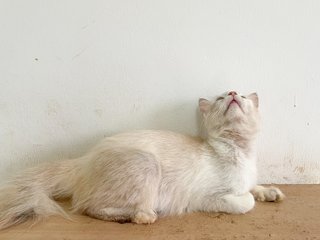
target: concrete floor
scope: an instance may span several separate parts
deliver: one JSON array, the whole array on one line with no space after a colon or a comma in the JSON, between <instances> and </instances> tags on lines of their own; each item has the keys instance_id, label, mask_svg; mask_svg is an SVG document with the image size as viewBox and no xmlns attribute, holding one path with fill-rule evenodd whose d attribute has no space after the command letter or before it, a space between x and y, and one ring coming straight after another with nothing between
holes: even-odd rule
<instances>
[{"instance_id":1,"label":"concrete floor","mask_svg":"<svg viewBox=\"0 0 320 240\"><path fill-rule=\"evenodd\" d=\"M320 239L320 185L282 185L278 187L286 194L287 198L281 203L257 203L254 210L244 215L231 215L215 213L199 213L189 214L177 217L170 217L161 219L152 225L137 225L129 223L123 224L109 222L105 222L84 216L73 216L76 222L72 222L58 217L52 217L31 227L29 222L0 232L0 240L17 239L21 240L28 239L32 240L41 239L77 240L86 239L115 239L119 240L126 239L176 239L180 240L197 239L205 240L210 239L283 239L287 240L292 239Z\"/></svg>"}]
</instances>

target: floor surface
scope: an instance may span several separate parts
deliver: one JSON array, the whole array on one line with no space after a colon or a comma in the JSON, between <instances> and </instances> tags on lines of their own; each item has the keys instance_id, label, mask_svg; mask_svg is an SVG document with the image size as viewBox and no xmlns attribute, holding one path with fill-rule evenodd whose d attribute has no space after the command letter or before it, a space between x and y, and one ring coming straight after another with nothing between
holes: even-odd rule
<instances>
[{"instance_id":1,"label":"floor surface","mask_svg":"<svg viewBox=\"0 0 320 240\"><path fill-rule=\"evenodd\" d=\"M244 215L231 215L216 213L197 213L174 217L169 217L161 219L152 225L138 225L130 223L122 224L102 221L83 216L73 216L75 223L58 217L52 217L31 227L29 222L0 232L0 240L13 239L21 240L28 239L32 240L41 239L47 240L55 239L59 240L104 239L115 239L119 240L128 239L165 239L172 240L176 239L180 240L197 239L201 240L216 239L283 239L287 240L292 239L320 239L320 185L280 185L279 187L287 196L283 202L279 203L257 203L254 210Z\"/></svg>"}]
</instances>

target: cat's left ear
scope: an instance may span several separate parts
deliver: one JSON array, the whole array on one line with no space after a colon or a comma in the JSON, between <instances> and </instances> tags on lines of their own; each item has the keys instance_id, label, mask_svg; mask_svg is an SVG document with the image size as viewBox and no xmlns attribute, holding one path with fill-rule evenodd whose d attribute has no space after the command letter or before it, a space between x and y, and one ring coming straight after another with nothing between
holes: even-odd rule
<instances>
[{"instance_id":1,"label":"cat's left ear","mask_svg":"<svg viewBox=\"0 0 320 240\"><path fill-rule=\"evenodd\" d=\"M258 108L259 106L259 99L257 93L252 93L246 97L249 99L253 101L251 102L253 102L255 107Z\"/></svg>"},{"instance_id":2,"label":"cat's left ear","mask_svg":"<svg viewBox=\"0 0 320 240\"><path fill-rule=\"evenodd\" d=\"M201 113L205 113L209 112L211 104L210 101L206 100L208 99L200 98L199 101L199 108Z\"/></svg>"}]
</instances>

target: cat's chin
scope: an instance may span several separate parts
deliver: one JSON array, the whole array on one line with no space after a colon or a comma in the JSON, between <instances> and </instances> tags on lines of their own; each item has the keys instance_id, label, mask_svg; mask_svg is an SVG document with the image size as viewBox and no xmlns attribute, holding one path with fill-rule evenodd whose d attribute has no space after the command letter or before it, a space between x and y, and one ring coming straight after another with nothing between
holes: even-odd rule
<instances>
[{"instance_id":1,"label":"cat's chin","mask_svg":"<svg viewBox=\"0 0 320 240\"><path fill-rule=\"evenodd\" d=\"M225 117L229 120L234 120L238 119L239 120L243 118L244 117L244 113L240 106L238 104L234 103L232 103L228 108L225 113Z\"/></svg>"}]
</instances>

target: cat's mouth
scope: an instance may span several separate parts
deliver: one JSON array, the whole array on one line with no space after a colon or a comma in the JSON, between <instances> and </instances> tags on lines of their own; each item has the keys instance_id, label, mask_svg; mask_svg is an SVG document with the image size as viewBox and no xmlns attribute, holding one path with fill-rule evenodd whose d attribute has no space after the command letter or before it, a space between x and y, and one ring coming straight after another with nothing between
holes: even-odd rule
<instances>
[{"instance_id":1,"label":"cat's mouth","mask_svg":"<svg viewBox=\"0 0 320 240\"><path fill-rule=\"evenodd\" d=\"M227 109L226 108L225 115L231 107L239 107L242 112L244 113L244 112L239 101L235 98L234 98L229 101Z\"/></svg>"}]
</instances>

